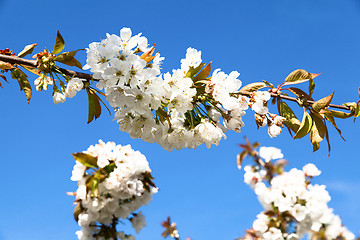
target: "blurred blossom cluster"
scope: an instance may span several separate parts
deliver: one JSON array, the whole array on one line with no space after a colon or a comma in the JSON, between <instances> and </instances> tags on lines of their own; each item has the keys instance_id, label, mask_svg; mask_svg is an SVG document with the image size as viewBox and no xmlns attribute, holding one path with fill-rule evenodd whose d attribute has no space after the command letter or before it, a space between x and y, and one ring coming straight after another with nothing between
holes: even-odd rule
<instances>
[{"instance_id":1,"label":"blurred blossom cluster","mask_svg":"<svg viewBox=\"0 0 360 240\"><path fill-rule=\"evenodd\" d=\"M257 217L253 224L252 228L248 230L245 236L240 239L291 240L302 239L305 235L312 239L333 239L352 240L356 238L347 228L343 226L340 217L334 214L332 209L327 205L331 198L326 190L326 186L311 183L313 177L317 176L321 173L314 164L308 164L304 166L302 170L294 168L287 172L283 168L286 163L280 150L272 147L261 147L258 152L252 149L246 152L254 158L254 164L245 166L244 182L251 186L264 209ZM276 158L281 160L273 162Z\"/></svg>"},{"instance_id":2,"label":"blurred blossom cluster","mask_svg":"<svg viewBox=\"0 0 360 240\"><path fill-rule=\"evenodd\" d=\"M117 230L116 226L120 219L126 219L130 221L134 229L139 232L146 223L144 217L141 212L134 213L142 206L147 205L152 199L152 195L158 191L153 183L148 163L144 155L137 151L134 151L129 145L125 146L117 145L113 142L104 143L100 139L99 144L90 147L85 152L72 154L76 161L72 174L71 181L78 181L78 188L76 192L76 207L74 213L75 218L82 230L76 232L78 239L134 239L133 235L127 235L123 232Z\"/></svg>"}]
</instances>

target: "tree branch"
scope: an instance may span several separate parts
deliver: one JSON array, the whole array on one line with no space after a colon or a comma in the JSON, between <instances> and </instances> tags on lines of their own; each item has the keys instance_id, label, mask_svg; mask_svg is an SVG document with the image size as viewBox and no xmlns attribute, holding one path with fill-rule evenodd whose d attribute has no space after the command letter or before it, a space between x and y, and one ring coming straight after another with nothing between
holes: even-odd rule
<instances>
[{"instance_id":1,"label":"tree branch","mask_svg":"<svg viewBox=\"0 0 360 240\"><path fill-rule=\"evenodd\" d=\"M280 96L280 98L291 101L296 102L297 102L297 98L281 95L277 95L276 93L270 93L272 97L275 97ZM333 104L329 104L329 107L334 108L346 110L350 110L350 107L349 107L342 105ZM317 101L309 100L307 100L307 102L310 106L311 105Z\"/></svg>"},{"instance_id":2,"label":"tree branch","mask_svg":"<svg viewBox=\"0 0 360 240\"><path fill-rule=\"evenodd\" d=\"M271 96L272 97L276 98L277 97L281 97L279 98L287 100L289 101L298 102L298 99L294 97L291 97L283 95L279 95L275 93L270 92ZM342 105L333 104L329 104L329 107L334 108L345 110L350 110L350 107L349 107ZM252 92L244 91L239 91L239 93L246 96L250 96ZM314 103L317 102L312 100L307 100L307 102L310 106Z\"/></svg>"},{"instance_id":3,"label":"tree branch","mask_svg":"<svg viewBox=\"0 0 360 240\"><path fill-rule=\"evenodd\" d=\"M0 61L8 62L14 64L24 65L36 68L37 66L37 61L35 60L30 60L17 57L13 56L9 56L0 54ZM79 72L74 71L62 68L59 67L59 71L68 76L72 77L76 77L88 80L89 81L93 79L91 74L90 74Z\"/></svg>"},{"instance_id":4,"label":"tree branch","mask_svg":"<svg viewBox=\"0 0 360 240\"><path fill-rule=\"evenodd\" d=\"M37 66L37 61L35 60L30 60L17 57L13 56L9 56L0 54L0 61L8 62L13 64L17 64L24 65L36 68ZM92 78L92 75L90 74L79 72L74 71L62 68L58 69L64 74L71 77L76 77L88 80L89 81L93 79L93 80L98 81L98 80ZM281 99L290 100L288 101L298 102L296 98L283 95L279 95L275 93L270 93L272 97L280 97ZM342 105L330 104L329 107L334 108L345 110L350 110L350 107L344 106ZM252 92L243 91L239 92L243 95L250 96ZM315 101L310 100L306 100L309 105L312 105Z\"/></svg>"}]
</instances>

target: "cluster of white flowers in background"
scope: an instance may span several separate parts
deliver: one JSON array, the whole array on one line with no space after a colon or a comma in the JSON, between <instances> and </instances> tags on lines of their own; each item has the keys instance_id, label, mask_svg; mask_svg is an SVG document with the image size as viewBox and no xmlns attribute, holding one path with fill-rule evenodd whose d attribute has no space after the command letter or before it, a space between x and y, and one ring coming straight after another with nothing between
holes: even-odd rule
<instances>
[{"instance_id":1,"label":"cluster of white flowers in background","mask_svg":"<svg viewBox=\"0 0 360 240\"><path fill-rule=\"evenodd\" d=\"M123 28L120 32L120 36L107 34L107 38L99 42L91 43L87 51L87 64L83 67L93 72L93 77L99 81L96 85L100 90L104 89L109 103L115 110L115 118L120 126L120 130L129 133L132 138L140 138L147 142L160 144L166 150L189 148L194 148L204 143L209 147L213 144L217 146L222 138L226 138L225 133L228 129L240 132L244 125L242 118L249 105L264 118L264 125L269 125L269 135L273 137L280 134L283 120L276 116L266 116L268 109L266 105L271 95L267 92L257 92L249 98L237 94L242 84L238 79L239 73L234 71L228 75L218 69L209 77L210 70L204 75L201 52L189 47L186 53L186 58L181 60L181 69L175 69L170 73L161 74L160 65L163 59L158 53L153 56L154 48L149 48L147 39L140 34L133 36L130 28ZM222 116L223 124L219 123Z\"/></svg>"},{"instance_id":2,"label":"cluster of white flowers in background","mask_svg":"<svg viewBox=\"0 0 360 240\"><path fill-rule=\"evenodd\" d=\"M130 145L125 146L117 145L113 142L104 143L100 139L99 144L91 146L80 156L75 157L77 160L73 170L71 180L78 182L78 188L76 192L76 200L78 212L75 215L82 230L76 232L78 239L109 239L108 234L115 234L120 239L134 239L132 235L127 235L115 229L118 219L128 219L138 233L146 223L144 217L141 212L133 213L143 205L147 205L152 198L153 193L157 193L157 188L152 185L149 165L144 155L139 152L132 149ZM89 161L89 159L96 159L96 167L88 167L94 165L94 161Z\"/></svg>"},{"instance_id":3,"label":"cluster of white flowers in background","mask_svg":"<svg viewBox=\"0 0 360 240\"><path fill-rule=\"evenodd\" d=\"M335 239L354 240L355 236L343 226L339 217L333 213L333 209L329 208L327 204L331 199L324 185L311 184L312 177L320 175L320 172L314 164L306 164L301 171L294 168L287 172L281 171L278 175L269 177L268 170L249 165L244 168L246 172L244 176L244 181L252 187L264 209L257 217L253 224L252 228L244 239L262 239L266 240L283 239L292 240L301 239L306 235L311 239ZM262 147L259 151L260 157L265 160L267 165L272 164L271 160L282 158L283 156L280 150L272 147L268 148ZM267 185L266 181L269 181Z\"/></svg>"}]
</instances>

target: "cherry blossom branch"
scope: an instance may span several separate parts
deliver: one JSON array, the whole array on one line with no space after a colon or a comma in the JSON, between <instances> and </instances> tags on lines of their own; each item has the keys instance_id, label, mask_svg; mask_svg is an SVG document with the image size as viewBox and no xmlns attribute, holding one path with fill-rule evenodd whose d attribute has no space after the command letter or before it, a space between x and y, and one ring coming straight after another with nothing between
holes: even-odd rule
<instances>
[{"instance_id":1,"label":"cherry blossom branch","mask_svg":"<svg viewBox=\"0 0 360 240\"><path fill-rule=\"evenodd\" d=\"M270 91L271 97L277 98L275 97L280 97L281 99L290 100L288 101L298 102L298 99L294 97L287 96L271 92ZM333 104L329 104L329 107L334 108L346 110L350 110L350 107L341 105ZM238 92L242 95L249 96L251 95L251 92L245 91L240 91ZM305 101L310 105L312 105L316 101L310 100Z\"/></svg>"},{"instance_id":2,"label":"cherry blossom branch","mask_svg":"<svg viewBox=\"0 0 360 240\"><path fill-rule=\"evenodd\" d=\"M17 64L24 65L37 68L37 61L35 60L31 60L20 58L15 56L11 56L3 55L0 54L0 61L8 62L13 64ZM90 74L74 71L62 68L59 67L59 71L66 75L80 78L85 79L89 81L93 79L94 80L97 81L97 80L92 78L92 75ZM282 99L288 100L289 101L298 102L297 98L274 93L270 92L271 96L275 98L275 97L279 97ZM330 104L329 107L334 108L346 110L350 110L350 107L348 106L339 105L335 104ZM246 96L250 96L251 92L244 91L240 91L239 93ZM311 100L307 100L306 102L310 105L312 105L315 101Z\"/></svg>"},{"instance_id":3,"label":"cherry blossom branch","mask_svg":"<svg viewBox=\"0 0 360 240\"><path fill-rule=\"evenodd\" d=\"M14 64L18 64L32 67L36 68L38 66L36 60L31 60L20 58L15 56L11 56L3 55L0 54L0 61L8 62ZM90 74L79 72L74 71L62 68L59 67L59 71L66 75L73 77L76 77L88 80L89 81L93 79L91 74Z\"/></svg>"}]
</instances>

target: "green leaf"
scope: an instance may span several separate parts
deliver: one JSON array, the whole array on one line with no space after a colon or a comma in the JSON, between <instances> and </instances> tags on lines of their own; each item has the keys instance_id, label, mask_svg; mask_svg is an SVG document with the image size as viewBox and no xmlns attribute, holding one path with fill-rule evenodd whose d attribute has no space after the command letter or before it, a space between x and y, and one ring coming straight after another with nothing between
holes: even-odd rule
<instances>
[{"instance_id":1,"label":"green leaf","mask_svg":"<svg viewBox=\"0 0 360 240\"><path fill-rule=\"evenodd\" d=\"M82 66L80 62L74 57L78 51L82 50L84 49L80 49L78 50L69 52L65 52L61 54L60 54L54 58L54 61L56 61L60 62L69 66L75 66L81 69L82 69Z\"/></svg>"},{"instance_id":2,"label":"green leaf","mask_svg":"<svg viewBox=\"0 0 360 240\"><path fill-rule=\"evenodd\" d=\"M21 66L28 71L36 75L41 76L42 76L41 72L38 71L40 70L36 70L38 69L30 66L22 65L20 63L20 67Z\"/></svg>"},{"instance_id":3,"label":"green leaf","mask_svg":"<svg viewBox=\"0 0 360 240\"><path fill-rule=\"evenodd\" d=\"M301 124L299 128L294 137L294 139L302 138L303 137L309 133L313 124L312 119L308 113L308 112L305 111L303 117Z\"/></svg>"},{"instance_id":4,"label":"green leaf","mask_svg":"<svg viewBox=\"0 0 360 240\"><path fill-rule=\"evenodd\" d=\"M310 79L309 82L309 96L312 96L315 86L315 83L313 79Z\"/></svg>"},{"instance_id":5,"label":"green leaf","mask_svg":"<svg viewBox=\"0 0 360 240\"><path fill-rule=\"evenodd\" d=\"M115 163L113 162L103 168L99 169L96 171L91 183L87 184L90 188L93 195L98 197L99 195L99 191L98 187L101 182L102 182L107 178L108 178L110 173L114 171L115 167Z\"/></svg>"},{"instance_id":6,"label":"green leaf","mask_svg":"<svg viewBox=\"0 0 360 240\"><path fill-rule=\"evenodd\" d=\"M286 119L285 121L285 125L290 129L296 133L298 130L301 124L292 110L285 102L280 102L279 109L279 111L280 115Z\"/></svg>"},{"instance_id":7,"label":"green leaf","mask_svg":"<svg viewBox=\"0 0 360 240\"><path fill-rule=\"evenodd\" d=\"M98 95L98 100L103 104L108 111L109 113L109 115L111 115L111 111L110 110L100 97ZM100 94L104 96L105 96L105 94L95 89L93 90L95 90ZM101 113L101 108L100 110L100 115Z\"/></svg>"},{"instance_id":8,"label":"green leaf","mask_svg":"<svg viewBox=\"0 0 360 240\"><path fill-rule=\"evenodd\" d=\"M272 84L269 82L265 80L262 81L269 87L272 88L274 88L273 84Z\"/></svg>"},{"instance_id":9,"label":"green leaf","mask_svg":"<svg viewBox=\"0 0 360 240\"><path fill-rule=\"evenodd\" d=\"M334 116L333 115L331 111L327 111L323 113L323 114L328 121L333 125L338 132L342 139L345 141L344 137L342 136L341 131L337 126L335 122Z\"/></svg>"},{"instance_id":10,"label":"green leaf","mask_svg":"<svg viewBox=\"0 0 360 240\"><path fill-rule=\"evenodd\" d=\"M79 219L80 218L78 218L80 214L83 210L81 206L81 203L79 203L75 206L74 211L74 218L76 221L77 223Z\"/></svg>"},{"instance_id":11,"label":"green leaf","mask_svg":"<svg viewBox=\"0 0 360 240\"><path fill-rule=\"evenodd\" d=\"M58 30L57 35L53 51L52 50L52 54L58 54L63 50L65 46L65 42L59 31Z\"/></svg>"},{"instance_id":12,"label":"green leaf","mask_svg":"<svg viewBox=\"0 0 360 240\"><path fill-rule=\"evenodd\" d=\"M287 89L292 92L294 94L299 98L302 99L300 98L304 98L308 100L312 100L312 98L306 93L302 90L298 88L291 87Z\"/></svg>"},{"instance_id":13,"label":"green leaf","mask_svg":"<svg viewBox=\"0 0 360 240\"><path fill-rule=\"evenodd\" d=\"M108 174L109 174L114 171L116 165L114 164L116 163L112 163L108 165L103 168L107 173Z\"/></svg>"},{"instance_id":14,"label":"green leaf","mask_svg":"<svg viewBox=\"0 0 360 240\"><path fill-rule=\"evenodd\" d=\"M238 169L241 169L241 166L244 159L248 154L248 152L246 151L245 151L241 152L241 153L237 155L237 165Z\"/></svg>"},{"instance_id":15,"label":"green leaf","mask_svg":"<svg viewBox=\"0 0 360 240\"><path fill-rule=\"evenodd\" d=\"M322 74L320 73L321 74L309 73L311 74L311 78L309 80L309 96L312 96L313 92L315 88L315 83L313 79Z\"/></svg>"},{"instance_id":16,"label":"green leaf","mask_svg":"<svg viewBox=\"0 0 360 240\"><path fill-rule=\"evenodd\" d=\"M36 44L33 44L29 45L25 46L25 47L18 55L18 57L22 58L29 54L31 54L36 46L38 45Z\"/></svg>"},{"instance_id":17,"label":"green leaf","mask_svg":"<svg viewBox=\"0 0 360 240\"><path fill-rule=\"evenodd\" d=\"M88 119L87 124L88 124L93 121L93 120L95 116L95 107L93 95L88 92Z\"/></svg>"},{"instance_id":18,"label":"green leaf","mask_svg":"<svg viewBox=\"0 0 360 240\"><path fill-rule=\"evenodd\" d=\"M334 92L328 96L321 99L312 104L312 109L317 112L321 111L320 110L325 108L329 106L332 100L334 93Z\"/></svg>"},{"instance_id":19,"label":"green leaf","mask_svg":"<svg viewBox=\"0 0 360 240\"><path fill-rule=\"evenodd\" d=\"M330 156L331 146L330 147L329 133L327 127L326 129L326 133L325 134L328 147L328 158Z\"/></svg>"},{"instance_id":20,"label":"green leaf","mask_svg":"<svg viewBox=\"0 0 360 240\"><path fill-rule=\"evenodd\" d=\"M26 96L28 104L32 96L32 91L31 86L27 78L27 75L22 71L21 71L18 67L11 72L11 76L12 78L17 80L20 87L20 91L24 91L24 92Z\"/></svg>"},{"instance_id":21,"label":"green leaf","mask_svg":"<svg viewBox=\"0 0 360 240\"><path fill-rule=\"evenodd\" d=\"M99 192L98 188L99 184L99 180L95 177L94 177L91 187L91 191L95 197L99 197Z\"/></svg>"},{"instance_id":22,"label":"green leaf","mask_svg":"<svg viewBox=\"0 0 360 240\"><path fill-rule=\"evenodd\" d=\"M0 61L0 70L10 70L15 68L11 63Z\"/></svg>"},{"instance_id":23,"label":"green leaf","mask_svg":"<svg viewBox=\"0 0 360 240\"><path fill-rule=\"evenodd\" d=\"M93 194L91 195L95 195L94 192L95 188L96 190L97 182L98 182L94 175L92 175L87 178L85 183L86 187L86 192L88 193L90 190Z\"/></svg>"},{"instance_id":24,"label":"green leaf","mask_svg":"<svg viewBox=\"0 0 360 240\"><path fill-rule=\"evenodd\" d=\"M160 106L156 111L157 116L159 117L159 121L162 123L164 123L167 117L168 117L167 112L165 112Z\"/></svg>"},{"instance_id":25,"label":"green leaf","mask_svg":"<svg viewBox=\"0 0 360 240\"><path fill-rule=\"evenodd\" d=\"M310 115L313 120L313 123L311 131L311 141L312 143L317 142L319 143L320 142L324 139L327 129L321 117L318 113L311 112Z\"/></svg>"},{"instance_id":26,"label":"green leaf","mask_svg":"<svg viewBox=\"0 0 360 240\"><path fill-rule=\"evenodd\" d=\"M199 73L200 70L204 67L206 63L202 63L197 67L196 68L190 67L190 68L186 74L186 77L193 79L194 76Z\"/></svg>"},{"instance_id":27,"label":"green leaf","mask_svg":"<svg viewBox=\"0 0 360 240\"><path fill-rule=\"evenodd\" d=\"M7 82L8 82L5 76L0 74L1 79L2 78Z\"/></svg>"},{"instance_id":28,"label":"green leaf","mask_svg":"<svg viewBox=\"0 0 360 240\"><path fill-rule=\"evenodd\" d=\"M267 85L263 82L253 82L255 83L251 83L241 88L240 91L243 91L252 92L256 91L265 87L267 87Z\"/></svg>"},{"instance_id":29,"label":"green leaf","mask_svg":"<svg viewBox=\"0 0 360 240\"><path fill-rule=\"evenodd\" d=\"M92 168L96 168L98 167L97 162L97 157L93 157L92 155L80 152L76 153L74 153L72 154L75 160L79 162L85 166L88 167Z\"/></svg>"},{"instance_id":30,"label":"green leaf","mask_svg":"<svg viewBox=\"0 0 360 240\"><path fill-rule=\"evenodd\" d=\"M193 80L195 81L193 82L198 82L199 80L203 80L207 78L211 71L211 62L207 64L196 76Z\"/></svg>"},{"instance_id":31,"label":"green leaf","mask_svg":"<svg viewBox=\"0 0 360 240\"><path fill-rule=\"evenodd\" d=\"M87 89L89 106L88 119L88 124L94 120L94 119L96 120L101 114L101 106L99 100L100 99L98 95L92 89L88 88Z\"/></svg>"},{"instance_id":32,"label":"green leaf","mask_svg":"<svg viewBox=\"0 0 360 240\"><path fill-rule=\"evenodd\" d=\"M301 80L290 82L284 82L282 86L293 85L303 83L308 81L311 79L303 79L305 80Z\"/></svg>"},{"instance_id":33,"label":"green leaf","mask_svg":"<svg viewBox=\"0 0 360 240\"><path fill-rule=\"evenodd\" d=\"M357 105L354 112L354 118L356 118L360 116L360 107L358 103Z\"/></svg>"},{"instance_id":34,"label":"green leaf","mask_svg":"<svg viewBox=\"0 0 360 240\"><path fill-rule=\"evenodd\" d=\"M348 113L340 111L332 110L330 110L332 114L333 117L344 119L352 117L355 114L351 113Z\"/></svg>"},{"instance_id":35,"label":"green leaf","mask_svg":"<svg viewBox=\"0 0 360 240\"><path fill-rule=\"evenodd\" d=\"M108 178L110 173L114 171L116 164L113 162L107 165L103 168L97 170L94 176L94 178L97 182L96 184L103 182L106 178Z\"/></svg>"},{"instance_id":36,"label":"green leaf","mask_svg":"<svg viewBox=\"0 0 360 240\"><path fill-rule=\"evenodd\" d=\"M312 142L313 148L313 152L317 151L320 147L319 148L319 143L318 142L314 142L313 144Z\"/></svg>"},{"instance_id":37,"label":"green leaf","mask_svg":"<svg viewBox=\"0 0 360 240\"><path fill-rule=\"evenodd\" d=\"M1 74L0 75L1 79L2 78L7 82L8 82L5 76ZM0 81L0 86L2 89L2 85Z\"/></svg>"},{"instance_id":38,"label":"green leaf","mask_svg":"<svg viewBox=\"0 0 360 240\"><path fill-rule=\"evenodd\" d=\"M317 151L319 148L319 141L320 143L323 139L324 138L320 138L318 129L317 128L315 124L313 124L313 125L310 132L310 136L311 142L313 146L313 152Z\"/></svg>"},{"instance_id":39,"label":"green leaf","mask_svg":"<svg viewBox=\"0 0 360 240\"><path fill-rule=\"evenodd\" d=\"M312 75L308 72L306 70L300 69L298 69L292 72L287 76L285 80L285 84L283 85L296 84L308 81L310 79L312 79Z\"/></svg>"}]
</instances>

